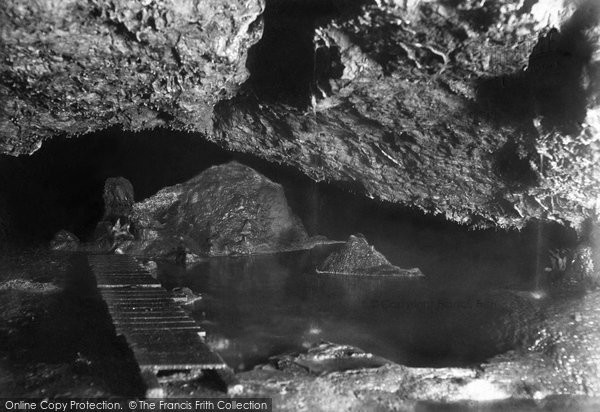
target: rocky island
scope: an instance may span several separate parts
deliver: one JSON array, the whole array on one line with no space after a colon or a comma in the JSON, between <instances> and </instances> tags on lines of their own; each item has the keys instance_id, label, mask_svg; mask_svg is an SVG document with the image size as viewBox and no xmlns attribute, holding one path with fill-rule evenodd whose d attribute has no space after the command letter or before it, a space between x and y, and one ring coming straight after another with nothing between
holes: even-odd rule
<instances>
[{"instance_id":1,"label":"rocky island","mask_svg":"<svg viewBox=\"0 0 600 412\"><path fill-rule=\"evenodd\" d=\"M381 253L377 251L370 245L362 234L351 235L346 243L337 251L328 256L321 266L317 269L316 273L365 276L390 276L412 278L418 278L424 276L418 268L406 269L402 269L391 264Z\"/></svg>"}]
</instances>

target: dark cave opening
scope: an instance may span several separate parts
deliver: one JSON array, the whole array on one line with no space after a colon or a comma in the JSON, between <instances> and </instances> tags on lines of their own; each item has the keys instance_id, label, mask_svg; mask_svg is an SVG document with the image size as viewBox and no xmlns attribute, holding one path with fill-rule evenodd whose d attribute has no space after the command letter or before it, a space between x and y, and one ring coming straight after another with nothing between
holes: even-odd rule
<instances>
[{"instance_id":1,"label":"dark cave opening","mask_svg":"<svg viewBox=\"0 0 600 412\"><path fill-rule=\"evenodd\" d=\"M122 175L133 183L136 201L145 199L164 187L184 182L211 166L234 160L249 166L283 186L290 206L303 222L310 235L323 235L331 239L344 240L351 234L362 233L393 263L405 267L418 267L431 276L479 279L483 282L503 280L509 283L530 278L539 264L539 251L552 247L570 247L578 241L574 231L553 224L531 224L524 231L501 230L472 230L468 227L449 222L440 217L422 215L420 211L367 198L340 183L317 183L293 168L268 162L251 155L229 152L206 140L200 135L160 129L139 133L127 132L114 128L73 139L57 138L49 141L37 152L30 156L17 157L1 156L0 160L2 197L8 204L14 245L46 244L58 230L67 229L86 241L103 215L102 193L105 179Z\"/></svg>"},{"instance_id":2,"label":"dark cave opening","mask_svg":"<svg viewBox=\"0 0 600 412\"><path fill-rule=\"evenodd\" d=\"M25 241L48 240L60 229L66 229L83 238L88 237L103 213L102 191L105 180L110 177L122 176L128 178L134 185L136 200L144 199L164 187L186 180L210 165L227 161L232 157L218 148L190 134L158 130L136 133L121 132L117 127L75 139L59 137L46 142L40 150L30 156L11 157L4 155L0 158L2 189L8 202L13 228L17 239Z\"/></svg>"}]
</instances>

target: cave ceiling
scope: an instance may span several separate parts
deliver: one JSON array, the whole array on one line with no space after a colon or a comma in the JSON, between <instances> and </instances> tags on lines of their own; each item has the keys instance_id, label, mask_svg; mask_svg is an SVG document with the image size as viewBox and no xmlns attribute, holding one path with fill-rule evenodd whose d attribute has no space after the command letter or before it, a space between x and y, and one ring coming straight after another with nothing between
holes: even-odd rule
<instances>
[{"instance_id":1,"label":"cave ceiling","mask_svg":"<svg viewBox=\"0 0 600 412\"><path fill-rule=\"evenodd\" d=\"M0 19L0 152L12 155L31 154L47 139L58 135L76 136L113 126L139 131L160 127L193 132L230 150L254 154L270 161L291 166L318 181L330 181L364 196L409 206L465 224L482 227L521 227L531 219L550 220L580 228L585 220L595 219L600 205L600 75L599 28L600 2L555 0L497 1L451 0L308 1L290 0L145 0L141 1L73 0L1 0Z\"/></svg>"}]
</instances>

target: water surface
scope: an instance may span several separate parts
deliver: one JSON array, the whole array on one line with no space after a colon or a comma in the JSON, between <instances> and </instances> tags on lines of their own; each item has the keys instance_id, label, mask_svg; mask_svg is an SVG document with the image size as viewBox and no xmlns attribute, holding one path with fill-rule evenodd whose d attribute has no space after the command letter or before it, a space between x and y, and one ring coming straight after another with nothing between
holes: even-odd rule
<instances>
[{"instance_id":1,"label":"water surface","mask_svg":"<svg viewBox=\"0 0 600 412\"><path fill-rule=\"evenodd\" d=\"M159 276L166 287L186 286L204 297L194 306L192 315L206 327L209 341L231 366L239 370L248 369L274 355L302 350L314 343L323 340L352 345L403 364L425 366L461 365L477 363L488 357L511 348L524 338L527 320L537 313L536 301L526 292L510 291L473 284L471 288L464 280L458 283L451 279L409 280L389 278L343 276L316 274L314 269L325 257L329 248L318 248L311 251L247 257L214 258L185 268L164 264L159 265Z\"/></svg>"}]
</instances>

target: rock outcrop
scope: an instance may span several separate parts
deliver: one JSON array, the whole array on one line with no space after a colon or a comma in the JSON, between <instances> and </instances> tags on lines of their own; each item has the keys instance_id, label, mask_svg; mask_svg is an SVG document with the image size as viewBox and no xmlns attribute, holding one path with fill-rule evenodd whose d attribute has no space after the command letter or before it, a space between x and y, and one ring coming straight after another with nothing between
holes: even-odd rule
<instances>
[{"instance_id":1,"label":"rock outcrop","mask_svg":"<svg viewBox=\"0 0 600 412\"><path fill-rule=\"evenodd\" d=\"M186 182L163 189L153 196L133 206L131 221L137 239L122 246L125 252L155 256L164 256L175 253L183 247L189 253L197 255L221 255L278 252L309 247L311 242L301 222L288 206L282 186L274 183L252 169L237 162L232 162L212 167Z\"/></svg>"},{"instance_id":2,"label":"rock outcrop","mask_svg":"<svg viewBox=\"0 0 600 412\"><path fill-rule=\"evenodd\" d=\"M579 300L569 300L553 308L536 325L539 331L529 347L499 355L474 368L444 367L440 368L408 367L387 361L377 366L376 356L371 354L373 362L350 370L338 369L329 365L350 365L355 353L357 359L370 359L362 350L341 345L322 344L310 349L308 353L274 358L269 364L238 375L246 396L267 396L272 398L277 410L297 410L297 405L301 404L312 410L414 410L418 402L441 402L447 407L450 402L460 410L472 408L475 401L487 406L496 406L502 410L515 410L528 409L535 401L541 406L557 409L592 410L597 409L600 390L597 322L600 293L595 292ZM311 370L312 365L322 365L327 367Z\"/></svg>"},{"instance_id":3,"label":"rock outcrop","mask_svg":"<svg viewBox=\"0 0 600 412\"><path fill-rule=\"evenodd\" d=\"M581 289L594 289L600 286L600 269L596 266L594 258L594 252L592 247L588 245L581 245L574 250L571 258L564 272L564 276L558 286L562 289L574 288Z\"/></svg>"},{"instance_id":4,"label":"rock outcrop","mask_svg":"<svg viewBox=\"0 0 600 412\"><path fill-rule=\"evenodd\" d=\"M56 233L50 243L50 249L56 251L76 251L80 245L80 241L78 237L72 233L66 230L61 230Z\"/></svg>"},{"instance_id":5,"label":"rock outcrop","mask_svg":"<svg viewBox=\"0 0 600 412\"><path fill-rule=\"evenodd\" d=\"M133 204L135 202L133 186L130 181L123 177L116 177L114 178L108 178L105 182L103 194L103 198L105 210L103 220L110 221L116 221L116 219L129 216L131 213Z\"/></svg>"},{"instance_id":6,"label":"rock outcrop","mask_svg":"<svg viewBox=\"0 0 600 412\"><path fill-rule=\"evenodd\" d=\"M349 370L376 368L386 365L390 365L394 363L384 358L383 358L364 351L361 349L347 345L341 345L328 342L322 342L311 347L305 353L286 354L277 356L270 358L270 363L280 370L295 372L300 369L304 372L316 375L327 373Z\"/></svg>"},{"instance_id":7,"label":"rock outcrop","mask_svg":"<svg viewBox=\"0 0 600 412\"><path fill-rule=\"evenodd\" d=\"M225 148L250 153L294 167L315 179L339 182L361 194L415 207L457 222L479 226L521 227L532 218L556 221L578 227L598 211L600 141L598 24L599 6L596 0L575 2L558 0L510 1L380 1L374 2L270 0L264 11L264 34L261 25L262 1L155 2L67 1L63 2L8 0L0 12L1 37L0 60L0 152L15 154L34 152L45 138L59 134L76 135L113 125L136 130L159 126L196 131Z\"/></svg>"},{"instance_id":8,"label":"rock outcrop","mask_svg":"<svg viewBox=\"0 0 600 412\"><path fill-rule=\"evenodd\" d=\"M403 269L393 265L379 252L370 245L361 233L357 235L351 235L346 243L338 250L331 253L317 270L318 273L340 274L366 276L392 276L412 278L418 278L424 276L418 268L407 269Z\"/></svg>"}]
</instances>

